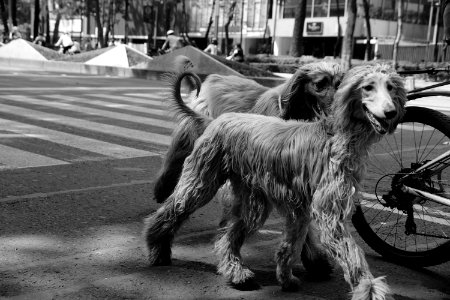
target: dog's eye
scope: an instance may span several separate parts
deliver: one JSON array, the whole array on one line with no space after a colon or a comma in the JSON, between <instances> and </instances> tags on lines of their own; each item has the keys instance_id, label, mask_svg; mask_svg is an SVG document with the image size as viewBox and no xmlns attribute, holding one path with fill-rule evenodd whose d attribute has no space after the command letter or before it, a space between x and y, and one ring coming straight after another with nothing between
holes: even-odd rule
<instances>
[{"instance_id":1,"label":"dog's eye","mask_svg":"<svg viewBox=\"0 0 450 300\"><path fill-rule=\"evenodd\" d=\"M336 90L337 89L338 89L341 83L341 81L339 80L337 81L336 81L334 86Z\"/></svg>"},{"instance_id":2,"label":"dog's eye","mask_svg":"<svg viewBox=\"0 0 450 300\"><path fill-rule=\"evenodd\" d=\"M386 87L388 91L392 91L393 89L393 85L388 83Z\"/></svg>"},{"instance_id":3,"label":"dog's eye","mask_svg":"<svg viewBox=\"0 0 450 300\"><path fill-rule=\"evenodd\" d=\"M315 83L315 85L316 89L320 91L326 88L326 87L328 83L326 78L323 79Z\"/></svg>"},{"instance_id":4,"label":"dog's eye","mask_svg":"<svg viewBox=\"0 0 450 300\"><path fill-rule=\"evenodd\" d=\"M372 91L373 90L373 86L371 85L367 85L362 88L366 91Z\"/></svg>"}]
</instances>

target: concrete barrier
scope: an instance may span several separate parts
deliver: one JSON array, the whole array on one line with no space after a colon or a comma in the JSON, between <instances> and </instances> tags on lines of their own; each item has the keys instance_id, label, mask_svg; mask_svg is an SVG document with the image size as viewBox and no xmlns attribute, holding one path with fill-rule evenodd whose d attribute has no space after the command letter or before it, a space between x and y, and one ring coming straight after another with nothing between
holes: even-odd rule
<instances>
[{"instance_id":1,"label":"concrete barrier","mask_svg":"<svg viewBox=\"0 0 450 300\"><path fill-rule=\"evenodd\" d=\"M60 72L76 74L80 74L104 76L109 76L135 78L157 80L163 80L166 73L173 70L164 71L160 70L140 69L103 66L87 65L83 63L59 61L42 61L23 59L5 58L0 56L0 66L17 67L32 70L38 70L54 72ZM273 87L282 83L287 79L274 77L247 77L261 84L269 87ZM200 72L199 76L203 79L210 74L201 74Z\"/></svg>"}]
</instances>

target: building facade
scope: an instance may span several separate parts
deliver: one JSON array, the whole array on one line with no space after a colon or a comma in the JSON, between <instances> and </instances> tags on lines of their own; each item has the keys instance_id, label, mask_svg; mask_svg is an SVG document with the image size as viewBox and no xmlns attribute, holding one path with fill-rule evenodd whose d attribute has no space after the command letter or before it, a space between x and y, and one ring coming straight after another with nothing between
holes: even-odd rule
<instances>
[{"instance_id":1,"label":"building facade","mask_svg":"<svg viewBox=\"0 0 450 300\"><path fill-rule=\"evenodd\" d=\"M171 29L180 35L187 35L201 48L206 46L207 42L204 38L207 31L210 38L217 37L222 50L224 50L225 28L228 27L230 43L242 43L245 53L254 54L271 52L277 55L287 55L290 49L294 24L294 13L299 0L237 0L234 8L231 4L235 1L225 0L129 0L128 14L130 20L125 23L123 1L115 9L114 28L112 32L115 38L125 38L134 44L145 44L157 47L164 41L166 30ZM335 52L337 41L341 41L346 28L347 18L347 0L307 0L306 20L303 34L305 38L305 55L332 56ZM435 26L436 16L439 12L439 0L404 0L403 15L403 32L401 40L402 47L425 47L429 43L441 40L442 29ZM382 50L392 47L397 28L397 0L368 0L371 30L371 36L376 38L383 56L387 55L390 50ZM355 54L357 58L362 55L367 34L362 0L357 0L357 19L355 29ZM96 29L94 19L91 17L90 26L83 25L83 33L95 37Z\"/></svg>"}]
</instances>

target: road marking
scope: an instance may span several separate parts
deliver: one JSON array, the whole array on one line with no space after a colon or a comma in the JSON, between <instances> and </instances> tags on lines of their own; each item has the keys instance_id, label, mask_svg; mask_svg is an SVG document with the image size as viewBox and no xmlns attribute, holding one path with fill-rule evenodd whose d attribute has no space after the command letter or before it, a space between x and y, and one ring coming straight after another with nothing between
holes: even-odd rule
<instances>
[{"instance_id":1,"label":"road marking","mask_svg":"<svg viewBox=\"0 0 450 300\"><path fill-rule=\"evenodd\" d=\"M53 196L68 194L86 192L90 191L103 190L112 188L133 186L138 185L151 184L154 180L131 180L133 181L123 183L119 183L108 185L89 187L76 189L72 189L59 191L43 193L35 193L26 195L12 196L8 196L0 199L0 203L13 203L27 200L31 200L43 198L47 198Z\"/></svg>"},{"instance_id":2,"label":"road marking","mask_svg":"<svg viewBox=\"0 0 450 300\"><path fill-rule=\"evenodd\" d=\"M167 111L167 107L163 110L143 107L131 105L129 104L113 103L106 101L89 99L78 97L69 96L61 95L46 95L45 98L49 98L54 99L65 102L72 102L93 104L107 108L117 108L121 109L125 111L145 113L173 118L174 114ZM111 98L108 95L107 98Z\"/></svg>"},{"instance_id":3,"label":"road marking","mask_svg":"<svg viewBox=\"0 0 450 300\"><path fill-rule=\"evenodd\" d=\"M37 154L3 145L0 144L0 170L7 169L18 168L33 167L52 166L56 165L69 164L68 162L51 158Z\"/></svg>"},{"instance_id":4,"label":"road marking","mask_svg":"<svg viewBox=\"0 0 450 300\"><path fill-rule=\"evenodd\" d=\"M440 218L432 216L425 215L421 215L420 220L422 221L426 221L437 224L448 226L450 225L450 221L447 219ZM364 206L373 209L384 211L386 210L386 207L378 203L371 202L366 200L360 199L360 203ZM362 193L364 197L368 197L370 199L376 199L375 195L368 194L366 193ZM441 211L436 209L433 209L433 213L437 213L441 215L445 216L446 212ZM427 209L426 206L425 209Z\"/></svg>"},{"instance_id":5,"label":"road marking","mask_svg":"<svg viewBox=\"0 0 450 300\"><path fill-rule=\"evenodd\" d=\"M129 87L131 86L121 87L106 87L90 86L82 87L78 86L74 87L20 87L20 91L77 91L85 91L100 90L105 91L136 90L159 90L157 91L165 90L169 91L169 88L157 87L143 87L135 86ZM0 91L12 91L17 92L18 88L16 87L0 87Z\"/></svg>"},{"instance_id":6,"label":"road marking","mask_svg":"<svg viewBox=\"0 0 450 300\"><path fill-rule=\"evenodd\" d=\"M78 112L92 115L96 115L119 120L148 125L172 129L176 126L172 121L166 121L158 119L144 117L138 116L131 116L127 114L92 108L74 105L66 103L57 102L40 99L33 98L28 96L16 95L2 95L2 97L10 100L20 102L46 106L49 107L53 107L74 112Z\"/></svg>"},{"instance_id":7,"label":"road marking","mask_svg":"<svg viewBox=\"0 0 450 300\"><path fill-rule=\"evenodd\" d=\"M85 120L49 113L3 104L0 104L0 109L11 114L23 117L23 116L37 120L41 120L59 124L66 125L91 131L137 140L160 145L168 146L171 140L171 136L131 129ZM134 116L127 116L131 119Z\"/></svg>"},{"instance_id":8,"label":"road marking","mask_svg":"<svg viewBox=\"0 0 450 300\"><path fill-rule=\"evenodd\" d=\"M121 159L137 157L152 156L158 155L157 153L141 150L119 145L84 137L62 132L27 124L17 122L3 119L0 119L0 130L5 130L17 133L19 135L3 135L6 137L32 137L80 149L104 155L114 158Z\"/></svg>"},{"instance_id":9,"label":"road marking","mask_svg":"<svg viewBox=\"0 0 450 300\"><path fill-rule=\"evenodd\" d=\"M94 97L98 97L103 99L105 98L135 103L142 104L148 104L160 106L164 106L167 110L167 102L161 97L165 97L164 96L147 94L145 95L144 99L142 99L134 97L129 97L121 95L115 95L95 94L87 94L87 96ZM152 99L156 99L157 100L152 100Z\"/></svg>"}]
</instances>

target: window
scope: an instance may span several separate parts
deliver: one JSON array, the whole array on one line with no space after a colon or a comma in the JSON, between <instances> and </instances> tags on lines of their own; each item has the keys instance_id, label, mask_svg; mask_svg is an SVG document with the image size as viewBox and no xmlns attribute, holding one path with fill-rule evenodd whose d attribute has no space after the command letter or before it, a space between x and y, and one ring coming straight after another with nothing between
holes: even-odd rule
<instances>
[{"instance_id":1,"label":"window","mask_svg":"<svg viewBox=\"0 0 450 300\"><path fill-rule=\"evenodd\" d=\"M344 16L345 10L345 3L347 2L340 0L331 0L330 3L330 17L333 17L338 16L338 12L339 14L339 16Z\"/></svg>"},{"instance_id":2,"label":"window","mask_svg":"<svg viewBox=\"0 0 450 300\"><path fill-rule=\"evenodd\" d=\"M298 0L285 0L285 2L283 12L283 18L295 18L295 11L299 3ZM307 0L306 9L306 16L307 18L311 17L312 12L313 0Z\"/></svg>"},{"instance_id":3,"label":"window","mask_svg":"<svg viewBox=\"0 0 450 300\"><path fill-rule=\"evenodd\" d=\"M328 0L315 0L314 3L313 17L326 17L328 16L328 12L329 4Z\"/></svg>"}]
</instances>

